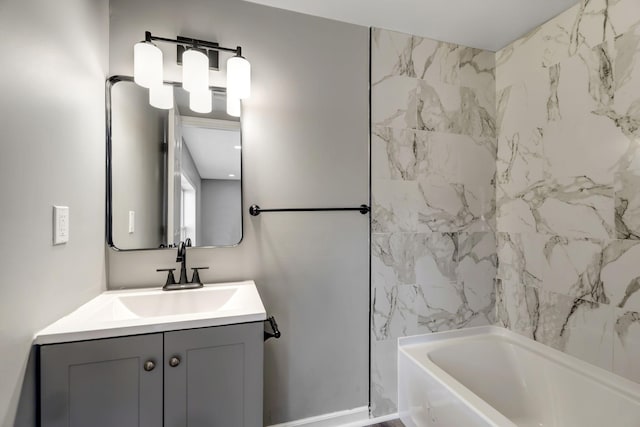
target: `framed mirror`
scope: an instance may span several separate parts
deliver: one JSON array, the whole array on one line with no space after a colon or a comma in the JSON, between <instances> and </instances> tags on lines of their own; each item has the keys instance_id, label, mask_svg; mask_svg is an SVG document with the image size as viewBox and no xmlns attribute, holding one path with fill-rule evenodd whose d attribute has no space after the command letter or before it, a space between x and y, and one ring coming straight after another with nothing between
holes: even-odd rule
<instances>
[{"instance_id":1,"label":"framed mirror","mask_svg":"<svg viewBox=\"0 0 640 427\"><path fill-rule=\"evenodd\" d=\"M243 237L242 218L242 143L240 119L226 114L226 93L224 88L212 88L213 108L211 114L194 113L189 107L189 94L182 89L179 83L172 83L174 94L174 106L171 110L158 109L149 105L149 90L135 84L130 76L114 76L107 81L107 242L113 249L130 250L172 248L189 238L195 247L225 247L238 245Z\"/></svg>"}]
</instances>

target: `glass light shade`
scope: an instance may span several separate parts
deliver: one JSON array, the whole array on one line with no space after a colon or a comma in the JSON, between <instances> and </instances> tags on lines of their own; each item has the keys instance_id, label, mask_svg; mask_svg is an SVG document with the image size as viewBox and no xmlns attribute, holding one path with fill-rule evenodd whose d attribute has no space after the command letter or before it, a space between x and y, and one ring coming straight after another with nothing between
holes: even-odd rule
<instances>
[{"instance_id":1,"label":"glass light shade","mask_svg":"<svg viewBox=\"0 0 640 427\"><path fill-rule=\"evenodd\" d=\"M249 98L251 89L251 70L250 63L244 58L240 56L232 56L227 62L227 94L237 99L244 99Z\"/></svg>"},{"instance_id":2,"label":"glass light shade","mask_svg":"<svg viewBox=\"0 0 640 427\"><path fill-rule=\"evenodd\" d=\"M236 117L240 117L241 113L241 104L240 99L230 96L227 92L226 103L226 110L228 115Z\"/></svg>"},{"instance_id":3,"label":"glass light shade","mask_svg":"<svg viewBox=\"0 0 640 427\"><path fill-rule=\"evenodd\" d=\"M208 91L209 85L209 61L207 55L200 51L193 49L189 49L184 52L182 57L183 77L183 88L190 92L201 92Z\"/></svg>"},{"instance_id":4,"label":"glass light shade","mask_svg":"<svg viewBox=\"0 0 640 427\"><path fill-rule=\"evenodd\" d=\"M163 79L163 58L162 51L152 43L144 41L134 44L134 79L135 83L143 87L149 88L162 85Z\"/></svg>"},{"instance_id":5,"label":"glass light shade","mask_svg":"<svg viewBox=\"0 0 640 427\"><path fill-rule=\"evenodd\" d=\"M212 110L212 92L208 89L204 91L190 92L189 99L189 105L191 110L198 113L210 113Z\"/></svg>"},{"instance_id":6,"label":"glass light shade","mask_svg":"<svg viewBox=\"0 0 640 427\"><path fill-rule=\"evenodd\" d=\"M174 103L173 92L173 85L162 84L162 85L153 87L149 89L149 101L152 106L156 108L163 109L169 109L173 108Z\"/></svg>"}]
</instances>

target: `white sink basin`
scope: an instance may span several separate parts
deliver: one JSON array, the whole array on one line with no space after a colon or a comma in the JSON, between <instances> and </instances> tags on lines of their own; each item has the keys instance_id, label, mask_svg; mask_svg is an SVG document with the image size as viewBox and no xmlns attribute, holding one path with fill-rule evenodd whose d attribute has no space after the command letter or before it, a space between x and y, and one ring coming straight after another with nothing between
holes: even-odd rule
<instances>
[{"instance_id":1,"label":"white sink basin","mask_svg":"<svg viewBox=\"0 0 640 427\"><path fill-rule=\"evenodd\" d=\"M36 334L34 344L47 344L157 332L172 330L261 321L266 319L266 312L253 281L231 283L209 284L199 289L168 291L163 291L159 288L117 291L107 291Z\"/></svg>"},{"instance_id":2,"label":"white sink basin","mask_svg":"<svg viewBox=\"0 0 640 427\"><path fill-rule=\"evenodd\" d=\"M146 295L128 295L121 296L116 300L135 315L141 317L155 317L213 312L223 309L230 309L233 304L230 304L234 295L238 292L237 288L221 288L209 287L200 292L178 291L169 291L156 294Z\"/></svg>"}]
</instances>

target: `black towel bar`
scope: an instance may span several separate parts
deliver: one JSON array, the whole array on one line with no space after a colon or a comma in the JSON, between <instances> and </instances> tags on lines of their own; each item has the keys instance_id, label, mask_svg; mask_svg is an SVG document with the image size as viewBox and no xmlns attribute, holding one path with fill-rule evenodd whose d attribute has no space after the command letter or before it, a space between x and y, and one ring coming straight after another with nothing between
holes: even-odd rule
<instances>
[{"instance_id":1,"label":"black towel bar","mask_svg":"<svg viewBox=\"0 0 640 427\"><path fill-rule=\"evenodd\" d=\"M249 209L249 213L253 216L257 216L264 212L307 212L330 211L357 211L364 215L370 212L370 207L364 204L357 207L331 208L290 208L268 209L261 209L258 205L253 204Z\"/></svg>"},{"instance_id":2,"label":"black towel bar","mask_svg":"<svg viewBox=\"0 0 640 427\"><path fill-rule=\"evenodd\" d=\"M275 320L275 316L270 316L264 321L269 323L272 332L268 331L264 331L264 341L266 341L271 338L275 338L278 339L281 337L281 333Z\"/></svg>"}]
</instances>

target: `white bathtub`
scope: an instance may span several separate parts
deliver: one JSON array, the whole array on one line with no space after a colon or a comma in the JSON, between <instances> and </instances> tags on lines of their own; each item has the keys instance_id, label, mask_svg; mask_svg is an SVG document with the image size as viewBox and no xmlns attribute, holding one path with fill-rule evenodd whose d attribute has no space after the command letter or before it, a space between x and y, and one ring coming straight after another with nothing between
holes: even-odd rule
<instances>
[{"instance_id":1,"label":"white bathtub","mask_svg":"<svg viewBox=\"0 0 640 427\"><path fill-rule=\"evenodd\" d=\"M640 427L640 385L502 328L488 326L400 339L398 348L399 394L399 416L407 427L543 426L564 427Z\"/></svg>"}]
</instances>

